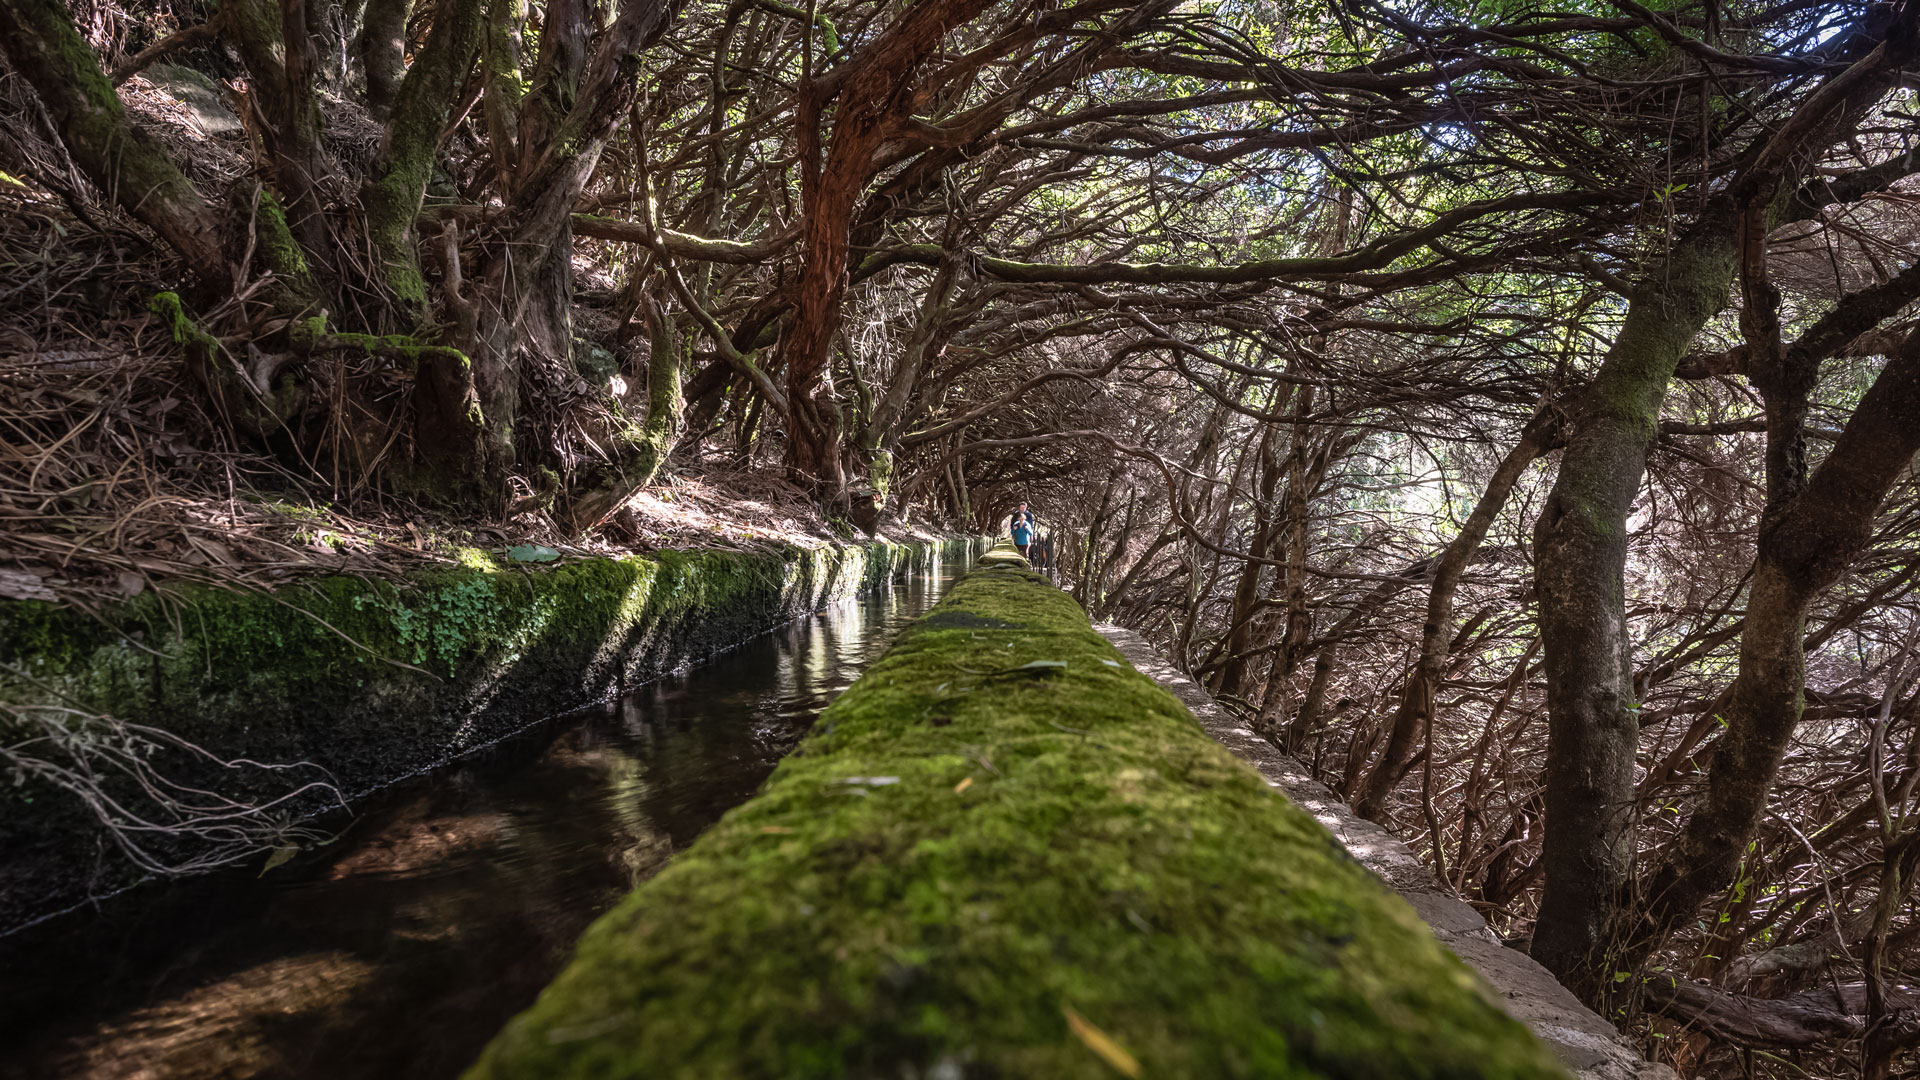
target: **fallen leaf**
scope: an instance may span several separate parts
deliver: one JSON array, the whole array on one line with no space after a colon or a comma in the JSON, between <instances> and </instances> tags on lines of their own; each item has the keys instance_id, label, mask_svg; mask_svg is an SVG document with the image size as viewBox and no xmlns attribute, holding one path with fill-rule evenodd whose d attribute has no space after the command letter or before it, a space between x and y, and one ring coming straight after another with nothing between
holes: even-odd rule
<instances>
[{"instance_id":1,"label":"fallen leaf","mask_svg":"<svg viewBox=\"0 0 1920 1080\"><path fill-rule=\"evenodd\" d=\"M1133 1056L1097 1027L1079 1016L1072 1008L1063 1006L1063 1012L1072 1033L1090 1049L1120 1073L1128 1078L1138 1078L1141 1074L1141 1066Z\"/></svg>"},{"instance_id":2,"label":"fallen leaf","mask_svg":"<svg viewBox=\"0 0 1920 1080\"><path fill-rule=\"evenodd\" d=\"M237 560L231 548L218 541L189 534L187 539L215 562L224 565L236 565Z\"/></svg>"},{"instance_id":3,"label":"fallen leaf","mask_svg":"<svg viewBox=\"0 0 1920 1080\"><path fill-rule=\"evenodd\" d=\"M262 877L268 872L290 861L301 850L296 846L284 846L274 848L260 873Z\"/></svg>"},{"instance_id":4,"label":"fallen leaf","mask_svg":"<svg viewBox=\"0 0 1920 1080\"><path fill-rule=\"evenodd\" d=\"M146 580L142 575L129 571L123 571L116 576L116 586L122 594L129 597L137 596L146 587Z\"/></svg>"},{"instance_id":5,"label":"fallen leaf","mask_svg":"<svg viewBox=\"0 0 1920 1080\"><path fill-rule=\"evenodd\" d=\"M954 791L957 794L961 793L968 789L974 782L972 777L968 776L961 781L955 786Z\"/></svg>"},{"instance_id":6,"label":"fallen leaf","mask_svg":"<svg viewBox=\"0 0 1920 1080\"><path fill-rule=\"evenodd\" d=\"M559 552L552 548L539 545L516 545L508 549L507 554L511 560L522 562L548 562L558 560Z\"/></svg>"}]
</instances>

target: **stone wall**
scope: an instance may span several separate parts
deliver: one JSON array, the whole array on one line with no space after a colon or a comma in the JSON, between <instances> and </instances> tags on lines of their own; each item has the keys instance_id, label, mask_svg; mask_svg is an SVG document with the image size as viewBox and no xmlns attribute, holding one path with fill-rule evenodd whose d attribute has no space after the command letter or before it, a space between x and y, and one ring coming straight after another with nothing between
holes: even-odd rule
<instances>
[{"instance_id":1,"label":"stone wall","mask_svg":"<svg viewBox=\"0 0 1920 1080\"><path fill-rule=\"evenodd\" d=\"M490 1080L618 1076L976 1078L1249 1077L1560 1078L1553 1055L1496 1006L1401 900L1346 854L1327 831L1204 733L1179 701L1127 663L1072 600L1014 559L993 555L918 622L833 705L762 789L588 930L564 973L493 1042L469 1076Z\"/></svg>"},{"instance_id":2,"label":"stone wall","mask_svg":"<svg viewBox=\"0 0 1920 1080\"><path fill-rule=\"evenodd\" d=\"M1669 1067L1641 1059L1603 1018L1586 1007L1545 969L1524 953L1502 945L1477 911L1440 884L1429 866L1385 829L1356 815L1302 765L1256 735L1171 664L1148 641L1123 627L1097 626L1137 668L1153 677L1189 707L1206 732L1251 765L1332 833L1353 857L1406 899L1440 941L1484 978L1492 998L1546 1042L1581 1080L1677 1080Z\"/></svg>"},{"instance_id":3,"label":"stone wall","mask_svg":"<svg viewBox=\"0 0 1920 1080\"><path fill-rule=\"evenodd\" d=\"M538 720L586 705L632 683L693 662L833 601L856 595L940 558L967 559L975 540L737 550L663 551L644 557L522 564L480 557L387 581L345 576L312 579L265 592L167 585L115 607L94 611L34 601L0 601L0 703L0 742L60 763L83 762L90 741L116 739L112 729L87 718L107 716L188 741L213 756L162 748L153 759L159 773L242 802L266 802L319 778L349 799L502 738ZM80 799L37 780L14 784L0 758L0 930L121 887L140 876ZM322 807L316 790L275 810L291 820ZM294 771L220 767L212 758L313 766ZM59 716L64 735L52 740L22 719ZM192 858L196 846L155 838L156 850L175 859ZM112 780L129 818L152 806Z\"/></svg>"}]
</instances>

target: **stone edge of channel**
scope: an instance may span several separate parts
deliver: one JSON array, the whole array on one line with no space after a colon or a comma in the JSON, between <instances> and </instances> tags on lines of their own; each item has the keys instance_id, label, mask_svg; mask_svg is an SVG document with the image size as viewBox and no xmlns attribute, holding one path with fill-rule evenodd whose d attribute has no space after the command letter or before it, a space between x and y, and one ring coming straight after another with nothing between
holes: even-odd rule
<instances>
[{"instance_id":1,"label":"stone edge of channel","mask_svg":"<svg viewBox=\"0 0 1920 1080\"><path fill-rule=\"evenodd\" d=\"M1298 762L1255 734L1170 663L1156 648L1134 631L1100 623L1094 626L1141 672L1154 679L1187 706L1208 734L1251 766L1330 831L1355 858L1405 898L1441 942L1491 985L1495 1000L1545 1042L1581 1080L1678 1080L1669 1067L1641 1059L1600 1016L1587 1008L1535 961L1517 950L1503 946L1476 910L1444 888L1422 860L1383 828L1358 816Z\"/></svg>"}]
</instances>

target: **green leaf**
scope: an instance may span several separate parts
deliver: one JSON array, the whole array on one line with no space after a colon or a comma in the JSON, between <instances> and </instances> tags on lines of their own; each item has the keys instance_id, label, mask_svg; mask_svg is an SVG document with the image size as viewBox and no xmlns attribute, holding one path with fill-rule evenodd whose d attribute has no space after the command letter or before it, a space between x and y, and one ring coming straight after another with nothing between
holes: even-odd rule
<instances>
[{"instance_id":1,"label":"green leaf","mask_svg":"<svg viewBox=\"0 0 1920 1080\"><path fill-rule=\"evenodd\" d=\"M274 848L262 869L259 876L263 876L268 872L290 861L301 850L296 846L284 846Z\"/></svg>"},{"instance_id":2,"label":"green leaf","mask_svg":"<svg viewBox=\"0 0 1920 1080\"><path fill-rule=\"evenodd\" d=\"M537 545L517 545L508 549L507 553L510 559L520 562L548 562L558 560L559 552L549 547Z\"/></svg>"}]
</instances>

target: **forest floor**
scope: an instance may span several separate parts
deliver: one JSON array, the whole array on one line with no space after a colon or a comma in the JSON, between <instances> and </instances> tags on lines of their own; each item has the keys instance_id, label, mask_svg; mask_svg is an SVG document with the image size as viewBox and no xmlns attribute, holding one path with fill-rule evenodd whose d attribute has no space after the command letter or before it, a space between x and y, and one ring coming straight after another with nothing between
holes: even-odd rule
<instances>
[{"instance_id":1,"label":"forest floor","mask_svg":"<svg viewBox=\"0 0 1920 1080\"><path fill-rule=\"evenodd\" d=\"M428 564L520 549L569 556L618 556L663 548L748 547L855 539L848 526L834 528L774 462L676 456L662 478L632 500L609 527L584 537L570 534L527 492L504 520L480 521L447 514L283 453L278 460L241 445L189 378L165 324L146 310L153 296L181 278L180 268L131 226L72 192L49 191L0 171L0 598L101 602L132 596L163 580L193 580L258 588L315 573L396 574ZM881 531L897 540L930 534L924 526L893 520Z\"/></svg>"}]
</instances>

